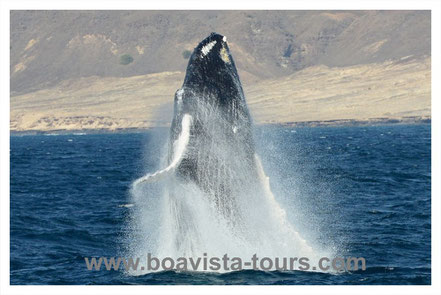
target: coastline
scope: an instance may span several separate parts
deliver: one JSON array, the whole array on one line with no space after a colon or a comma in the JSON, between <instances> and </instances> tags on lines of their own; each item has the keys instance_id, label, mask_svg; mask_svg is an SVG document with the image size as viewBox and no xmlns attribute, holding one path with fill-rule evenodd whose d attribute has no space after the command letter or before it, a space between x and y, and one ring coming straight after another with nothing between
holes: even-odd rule
<instances>
[{"instance_id":1,"label":"coastline","mask_svg":"<svg viewBox=\"0 0 441 295\"><path fill-rule=\"evenodd\" d=\"M408 116L410 117L394 118L370 118L365 120L349 119L323 120L325 121L314 120L310 121L287 122L255 123L256 127L268 126L292 128L298 128L335 127L357 127L368 126L391 125L402 125L425 124L431 124L431 117ZM70 130L66 129L48 130L24 130L18 131L14 130L10 130L10 136L44 135L75 135L98 134L108 134L131 133L143 133L150 130L160 128L168 129L171 126L167 125L165 126L154 126L146 128L139 128L135 127L131 128L111 128L89 129L74 129Z\"/></svg>"}]
</instances>

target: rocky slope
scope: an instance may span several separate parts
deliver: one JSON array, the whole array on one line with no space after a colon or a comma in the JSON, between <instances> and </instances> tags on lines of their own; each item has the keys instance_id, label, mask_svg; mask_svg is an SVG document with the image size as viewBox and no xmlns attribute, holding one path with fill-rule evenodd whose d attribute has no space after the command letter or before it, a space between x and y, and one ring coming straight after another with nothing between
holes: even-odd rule
<instances>
[{"instance_id":1,"label":"rocky slope","mask_svg":"<svg viewBox=\"0 0 441 295\"><path fill-rule=\"evenodd\" d=\"M430 11L11 11L11 92L13 96L51 87L64 80L93 76L104 77L127 77L164 72L185 71L187 50L192 50L197 43L213 30L226 35L243 80L255 81L262 79L285 77L310 66L324 65L330 67L378 63L411 55L417 58L430 55Z\"/></svg>"}]
</instances>

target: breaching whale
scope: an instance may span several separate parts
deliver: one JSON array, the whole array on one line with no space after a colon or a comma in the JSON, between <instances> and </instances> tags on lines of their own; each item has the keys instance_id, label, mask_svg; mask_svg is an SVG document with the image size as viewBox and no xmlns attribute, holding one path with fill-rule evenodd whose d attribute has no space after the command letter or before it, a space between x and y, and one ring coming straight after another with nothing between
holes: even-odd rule
<instances>
[{"instance_id":1,"label":"breaching whale","mask_svg":"<svg viewBox=\"0 0 441 295\"><path fill-rule=\"evenodd\" d=\"M143 183L159 182L164 193L161 198L154 197L149 204L154 204L158 198L162 200L160 208L147 211L152 218L159 212L161 216L151 221L145 235L154 235L156 228L160 229L157 240L147 247L152 251L167 256L193 256L208 252L222 255L229 251L241 255L256 253L267 253L273 255L280 253L286 254L295 249L297 253L311 253L311 248L286 219L285 211L280 207L270 189L269 179L265 174L260 160L256 152L252 129L252 121L237 70L225 37L213 32L195 48L189 60L184 81L182 87L176 91L174 98L174 110L164 168L137 179L134 183L134 188ZM141 186L138 191L148 196L150 191L142 191Z\"/></svg>"},{"instance_id":2,"label":"breaching whale","mask_svg":"<svg viewBox=\"0 0 441 295\"><path fill-rule=\"evenodd\" d=\"M228 46L225 36L213 32L195 48L189 60L183 86L177 90L174 99L174 117L171 125L168 164L166 168L138 179L134 184L156 181L168 175L174 174L178 177L195 183L206 193L214 198L215 203L228 215L234 212L234 192L237 188L243 191L244 185L249 186L250 182L259 180L259 172L260 162L255 152L251 126L252 122L236 67Z\"/></svg>"}]
</instances>

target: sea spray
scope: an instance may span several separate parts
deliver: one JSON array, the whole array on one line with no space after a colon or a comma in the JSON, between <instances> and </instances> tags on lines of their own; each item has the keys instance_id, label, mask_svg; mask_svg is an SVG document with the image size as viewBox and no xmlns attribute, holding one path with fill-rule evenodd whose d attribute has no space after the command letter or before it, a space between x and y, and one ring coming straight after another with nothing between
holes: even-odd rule
<instances>
[{"instance_id":1,"label":"sea spray","mask_svg":"<svg viewBox=\"0 0 441 295\"><path fill-rule=\"evenodd\" d=\"M133 183L131 194L136 208L132 220L133 241L130 241L130 253L132 257L144 258L148 253L157 257L176 259L180 257L221 257L226 254L231 257L239 257L246 261L256 254L261 257L305 257L314 262L320 255L288 219L287 214L271 191L270 181L255 149L256 145L253 135L252 123L236 68L224 36L213 33L198 45L190 58L183 86L175 93L174 114L168 143L165 148L150 155L161 154L163 160L157 171L146 175ZM140 274L146 272L141 270L133 273Z\"/></svg>"},{"instance_id":2,"label":"sea spray","mask_svg":"<svg viewBox=\"0 0 441 295\"><path fill-rule=\"evenodd\" d=\"M255 253L260 257L306 257L315 265L320 257L332 257L330 252L324 251L318 251L310 241L305 240L304 236L311 236L310 233L301 232L288 219L288 213L279 203L276 196L271 192L270 180L266 175L260 159L256 155L258 182L250 180L251 187L244 183L240 186L233 188L234 194L229 193L228 197L234 198L234 214L226 213L224 208L219 207L219 202L214 195L204 191L196 184L182 179L176 175L172 175L158 182L146 183L132 187L131 194L134 205L129 243L129 256L141 258L140 264L145 265L145 258L148 253L161 258L170 257L176 259L180 257L192 257L196 259L205 253L211 257L221 257L226 254L231 257L239 257L244 261L249 261ZM165 167L167 163L168 148L162 148L162 165L157 165ZM216 150L226 155L235 151L228 150L226 144ZM131 272L132 276L146 273L147 269ZM247 171L242 171L242 176L235 174L235 177L247 179ZM155 157L159 151L151 150L148 156ZM277 183L278 179L272 178L271 183Z\"/></svg>"}]
</instances>

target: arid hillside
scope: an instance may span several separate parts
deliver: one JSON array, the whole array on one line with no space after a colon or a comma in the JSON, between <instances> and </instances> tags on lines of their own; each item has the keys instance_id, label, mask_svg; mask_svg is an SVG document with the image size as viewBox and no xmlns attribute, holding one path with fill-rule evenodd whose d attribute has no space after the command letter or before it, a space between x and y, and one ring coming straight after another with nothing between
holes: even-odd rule
<instances>
[{"instance_id":1,"label":"arid hillside","mask_svg":"<svg viewBox=\"0 0 441 295\"><path fill-rule=\"evenodd\" d=\"M182 84L189 55L197 43L213 31L226 35L232 54L237 65L249 106L256 123L306 124L310 125L401 121L410 122L430 119L431 105L431 60L430 11L11 11L11 131L99 130L114 130L168 125L171 119L173 94Z\"/></svg>"},{"instance_id":2,"label":"arid hillside","mask_svg":"<svg viewBox=\"0 0 441 295\"><path fill-rule=\"evenodd\" d=\"M375 63L407 56L419 57L430 56L430 11L11 11L11 94L16 95L47 88L68 79L94 76L103 77L127 77L164 72L185 71L188 53L205 37L213 31L226 35L243 80L251 80L284 77L310 66L324 65L330 67Z\"/></svg>"},{"instance_id":3,"label":"arid hillside","mask_svg":"<svg viewBox=\"0 0 441 295\"><path fill-rule=\"evenodd\" d=\"M306 68L286 77L255 82L245 82L243 86L252 115L257 123L295 123L315 124L319 120L322 124L352 121L380 122L386 120L411 121L429 118L431 109L430 93L431 75L429 58L417 61L404 58L402 60L345 67L314 66ZM146 128L156 126L167 126L171 120L174 91L180 87L184 76L184 72L166 72L158 74L152 74L123 78L106 78L92 77L68 80L54 87L22 95L11 97L11 131L48 131L61 130L102 129L111 130L133 128Z\"/></svg>"}]
</instances>

